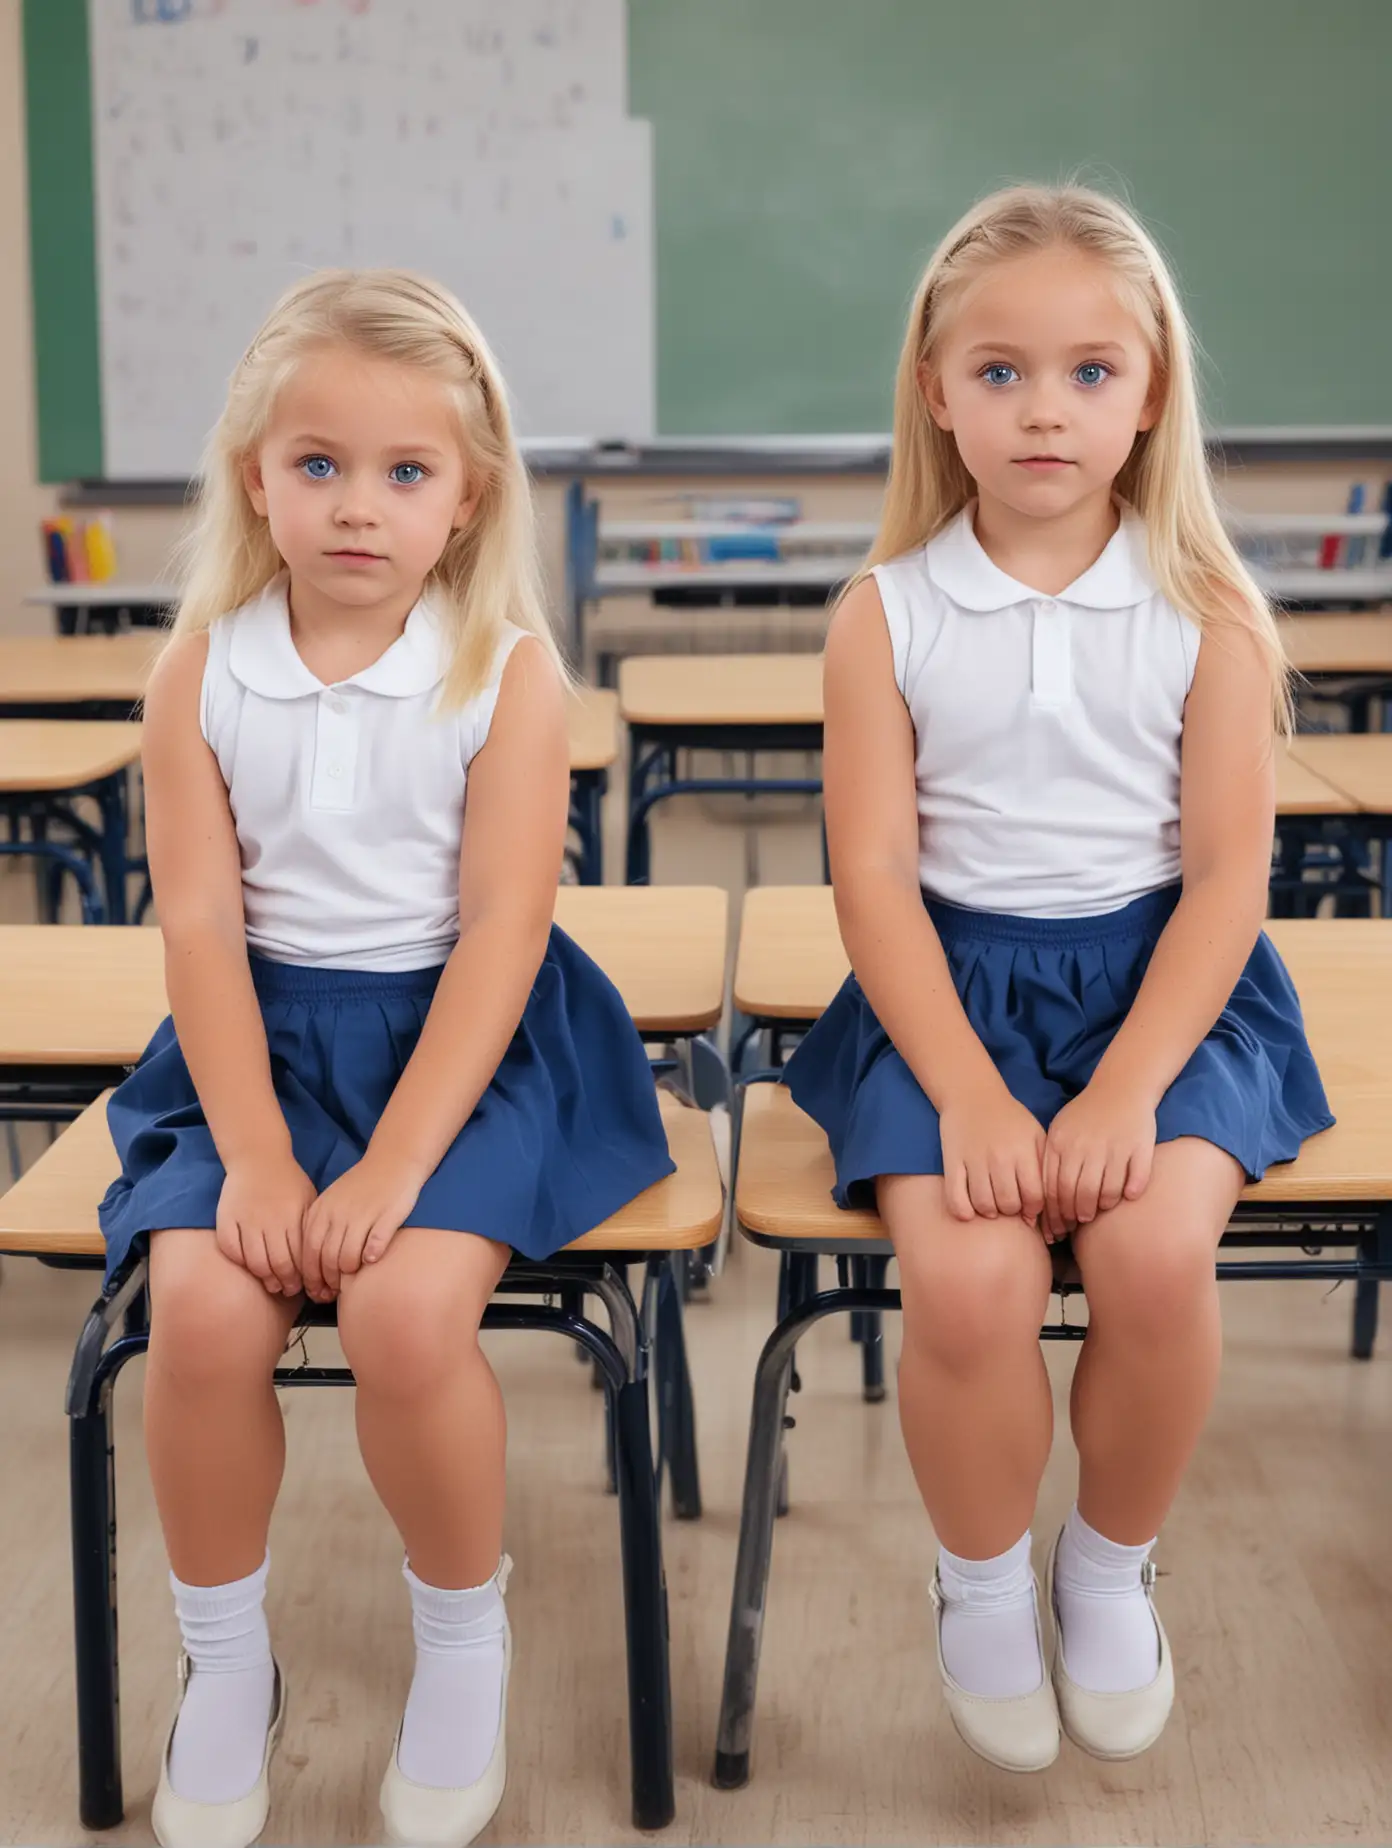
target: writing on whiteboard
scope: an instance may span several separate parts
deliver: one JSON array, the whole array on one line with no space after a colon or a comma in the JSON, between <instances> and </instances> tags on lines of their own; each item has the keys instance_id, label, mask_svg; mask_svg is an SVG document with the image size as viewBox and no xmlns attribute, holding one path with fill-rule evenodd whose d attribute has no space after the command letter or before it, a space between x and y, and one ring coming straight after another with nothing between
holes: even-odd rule
<instances>
[{"instance_id":1,"label":"writing on whiteboard","mask_svg":"<svg viewBox=\"0 0 1392 1848\"><path fill-rule=\"evenodd\" d=\"M649 125L628 118L626 0L341 0L90 0L105 473L114 478L173 478L194 473L237 357L277 293L310 268L394 263L436 274L460 294L498 352L525 436L644 439L655 426L652 164Z\"/></svg>"}]
</instances>

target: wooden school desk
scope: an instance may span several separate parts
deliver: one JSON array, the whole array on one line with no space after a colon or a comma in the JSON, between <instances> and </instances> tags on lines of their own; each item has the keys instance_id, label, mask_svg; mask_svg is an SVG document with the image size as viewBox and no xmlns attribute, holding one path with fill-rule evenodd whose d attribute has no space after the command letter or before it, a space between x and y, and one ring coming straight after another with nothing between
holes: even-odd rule
<instances>
[{"instance_id":1,"label":"wooden school desk","mask_svg":"<svg viewBox=\"0 0 1392 1848\"><path fill-rule=\"evenodd\" d=\"M1392 677L1392 612L1358 612L1331 611L1304 615L1279 616L1277 626L1292 666L1301 674L1369 675L1383 678Z\"/></svg>"},{"instance_id":2,"label":"wooden school desk","mask_svg":"<svg viewBox=\"0 0 1392 1848\"><path fill-rule=\"evenodd\" d=\"M1353 805L1354 815L1348 826L1354 840L1369 851L1369 870L1353 868L1367 883L1381 888L1383 916L1387 914L1389 893L1392 889L1392 733L1300 734L1290 742L1290 755L1307 771L1338 790Z\"/></svg>"},{"instance_id":3,"label":"wooden school desk","mask_svg":"<svg viewBox=\"0 0 1392 1848\"><path fill-rule=\"evenodd\" d=\"M97 930L42 925L0 927L0 1116L62 1120L74 1116L140 1056L166 1011L163 942L158 929L133 927ZM718 1023L723 1007L729 896L719 887L667 887L647 889L561 887L556 896L555 921L609 974L644 1038L664 1043L689 1039Z\"/></svg>"},{"instance_id":4,"label":"wooden school desk","mask_svg":"<svg viewBox=\"0 0 1392 1848\"><path fill-rule=\"evenodd\" d=\"M140 756L140 726L131 723L45 720L0 720L0 817L8 818L10 838L0 842L0 854L27 855L68 871L79 884L87 921L126 922L126 880L133 866L128 857L127 775ZM85 796L97 804L100 820L96 827L75 806ZM93 865L101 866L101 893L92 877ZM31 838L20 839L20 825L27 820ZM40 870L40 893L46 897L48 885Z\"/></svg>"},{"instance_id":5,"label":"wooden school desk","mask_svg":"<svg viewBox=\"0 0 1392 1848\"><path fill-rule=\"evenodd\" d=\"M151 668L164 638L147 630L108 635L21 637L0 637L0 717L128 720L142 698Z\"/></svg>"},{"instance_id":6,"label":"wooden school desk","mask_svg":"<svg viewBox=\"0 0 1392 1848\"><path fill-rule=\"evenodd\" d=\"M571 777L570 827L579 842L579 851L572 858L580 885L599 885L602 881L602 799L607 787L608 774L619 755L619 711L617 695L610 689L584 687L576 690L567 702Z\"/></svg>"},{"instance_id":7,"label":"wooden school desk","mask_svg":"<svg viewBox=\"0 0 1392 1848\"><path fill-rule=\"evenodd\" d=\"M632 884L646 883L650 873L648 818L654 806L678 794L820 794L821 776L797 778L733 776L695 778L680 776L677 755L681 750L704 749L753 755L770 752L820 752L822 744L821 655L664 656L632 657L622 662L619 673L620 710L630 735L630 774L626 878Z\"/></svg>"},{"instance_id":8,"label":"wooden school desk","mask_svg":"<svg viewBox=\"0 0 1392 1848\"><path fill-rule=\"evenodd\" d=\"M1220 1278L1356 1280L1353 1353L1370 1356L1376 1331L1378 1283L1392 1274L1392 930L1381 920L1296 920L1267 926L1299 990L1309 1035L1338 1123L1306 1143L1297 1161L1274 1169L1243 1193L1226 1238ZM758 1361L715 1765L715 1783L736 1788L749 1777L761 1630L780 1487L786 1492L783 1423L794 1349L811 1325L830 1313L878 1315L901 1307L898 1290L847 1284L872 1259L884 1264L891 1254L883 1228L873 1211L840 1212L831 1201L832 1163L825 1137L779 1084L749 1086L737 1145L735 1214L746 1238L779 1251L787 1274L777 1321ZM736 979L736 1003L757 1017L802 1025L821 1013L847 971L828 891L809 887L753 892L746 899ZM816 1265L823 1254L837 1258L840 1288L820 1292ZM1065 1322L1041 1332L1074 1339L1083 1331Z\"/></svg>"},{"instance_id":9,"label":"wooden school desk","mask_svg":"<svg viewBox=\"0 0 1392 1848\"><path fill-rule=\"evenodd\" d=\"M177 604L179 593L173 586L157 584L124 585L112 582L52 584L23 598L27 605L51 608L60 634L73 635L99 629L111 633L126 627L159 627Z\"/></svg>"},{"instance_id":10,"label":"wooden school desk","mask_svg":"<svg viewBox=\"0 0 1392 1848\"><path fill-rule=\"evenodd\" d=\"M631 756L627 876L630 883L646 883L650 867L648 818L654 806L676 795L695 793L821 793L821 776L793 779L742 777L685 778L679 774L677 752L700 747L732 752L821 751L823 733L822 658L814 655L767 655L763 656L632 657L621 665L619 694L622 715L629 728ZM1280 814L1288 819L1356 814L1359 805L1306 765L1278 762ZM1369 621L1392 624L1392 618L1314 616L1300 620L1310 625ZM1301 850L1311 830L1295 829Z\"/></svg>"},{"instance_id":11,"label":"wooden school desk","mask_svg":"<svg viewBox=\"0 0 1392 1848\"><path fill-rule=\"evenodd\" d=\"M1280 616L1278 626L1290 663L1314 697L1333 701L1347 710L1349 728L1360 732L1368 730L1371 701L1378 699L1385 703L1392 688L1392 612L1329 611L1301 616Z\"/></svg>"},{"instance_id":12,"label":"wooden school desk","mask_svg":"<svg viewBox=\"0 0 1392 1848\"><path fill-rule=\"evenodd\" d=\"M127 720L143 698L150 671L165 637L147 629L101 635L0 638L0 718ZM573 859L581 884L598 884L602 877L601 805L609 771L619 754L618 696L609 690L581 688L568 703L571 773L570 825L578 843Z\"/></svg>"}]
</instances>

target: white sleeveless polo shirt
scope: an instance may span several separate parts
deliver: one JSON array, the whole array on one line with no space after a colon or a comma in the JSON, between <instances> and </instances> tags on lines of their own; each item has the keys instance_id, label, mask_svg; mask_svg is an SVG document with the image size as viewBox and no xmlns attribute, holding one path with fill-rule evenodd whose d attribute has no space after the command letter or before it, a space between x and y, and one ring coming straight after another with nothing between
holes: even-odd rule
<instances>
[{"instance_id":1,"label":"white sleeveless polo shirt","mask_svg":"<svg viewBox=\"0 0 1392 1848\"><path fill-rule=\"evenodd\" d=\"M305 666L292 641L285 581L281 580L255 601L213 625L202 686L201 729L225 780L240 847L247 940L251 953L284 963L381 971L416 970L444 963L458 939L459 858L469 765L487 738L503 669L523 631L508 624L485 690L457 711L435 711L448 655L441 626L423 601L411 611L402 634L377 661L348 680L326 686Z\"/></svg>"},{"instance_id":2,"label":"white sleeveless polo shirt","mask_svg":"<svg viewBox=\"0 0 1392 1848\"><path fill-rule=\"evenodd\" d=\"M971 909L1045 919L1104 914L1180 879L1180 746L1184 709L1201 645L1199 627L1164 599L1149 572L1144 524L1130 511L1095 564L1056 597L1047 597L1011 579L990 560L974 533L970 506L925 548L873 569L892 645L896 679L915 726L921 886L932 896Z\"/></svg>"}]
</instances>

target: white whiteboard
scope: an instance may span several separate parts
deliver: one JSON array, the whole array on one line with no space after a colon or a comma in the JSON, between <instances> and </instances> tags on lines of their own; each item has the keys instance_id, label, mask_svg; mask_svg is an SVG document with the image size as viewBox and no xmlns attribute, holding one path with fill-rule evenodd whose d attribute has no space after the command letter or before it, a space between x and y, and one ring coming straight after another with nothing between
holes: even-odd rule
<instances>
[{"instance_id":1,"label":"white whiteboard","mask_svg":"<svg viewBox=\"0 0 1392 1848\"><path fill-rule=\"evenodd\" d=\"M626 0L90 0L104 455L108 479L177 479L194 473L233 365L276 295L297 276L322 265L399 264L427 271L456 289L499 356L525 437L642 439L654 433L655 368L652 167L649 125L626 118Z\"/></svg>"}]
</instances>

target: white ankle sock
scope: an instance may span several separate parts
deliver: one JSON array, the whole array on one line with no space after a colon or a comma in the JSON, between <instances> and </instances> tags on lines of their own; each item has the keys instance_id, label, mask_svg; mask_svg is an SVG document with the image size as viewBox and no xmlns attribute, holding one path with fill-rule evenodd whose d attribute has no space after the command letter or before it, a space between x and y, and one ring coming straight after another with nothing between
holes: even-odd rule
<instances>
[{"instance_id":1,"label":"white ankle sock","mask_svg":"<svg viewBox=\"0 0 1392 1848\"><path fill-rule=\"evenodd\" d=\"M943 1598L941 1639L944 1662L952 1679L967 1692L984 1697L1011 1698L1031 1693L1043 1684L1044 1672L1037 1632L1035 1590L1031 1566L1031 1536L1028 1532L1009 1551L994 1558L977 1562L957 1557L944 1548L938 1554L938 1579Z\"/></svg>"},{"instance_id":2,"label":"white ankle sock","mask_svg":"<svg viewBox=\"0 0 1392 1848\"><path fill-rule=\"evenodd\" d=\"M1155 1541L1133 1547L1111 1541L1088 1526L1075 1505L1069 1515L1056 1556L1054 1583L1064 1665L1071 1680L1084 1689L1101 1694L1134 1691L1154 1681L1159 1665L1159 1641L1155 1620L1142 1584L1141 1570Z\"/></svg>"},{"instance_id":3,"label":"white ankle sock","mask_svg":"<svg viewBox=\"0 0 1392 1848\"><path fill-rule=\"evenodd\" d=\"M411 1593L417 1662L404 1716L397 1756L400 1772L412 1782L436 1788L461 1789L478 1781L489 1763L501 1725L505 1650L505 1610L498 1575L476 1588L444 1589L427 1585L415 1576L408 1563L402 1569Z\"/></svg>"},{"instance_id":4,"label":"white ankle sock","mask_svg":"<svg viewBox=\"0 0 1392 1848\"><path fill-rule=\"evenodd\" d=\"M170 1574L177 1616L191 1670L169 1755L169 1781L176 1795L187 1800L213 1804L233 1802L249 1794L261 1774L274 1694L274 1669L263 1603L270 1556L258 1571L244 1579L216 1587L188 1586Z\"/></svg>"}]
</instances>

